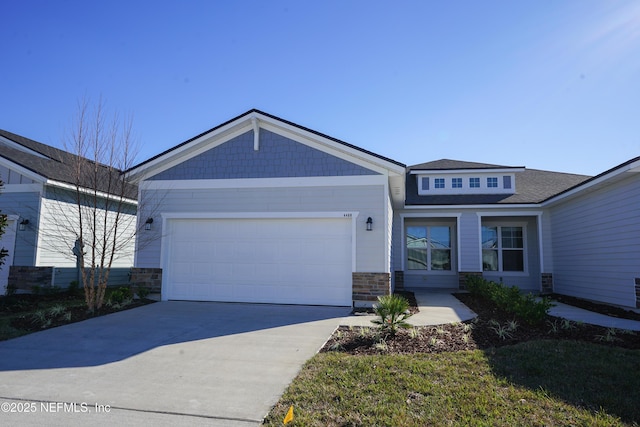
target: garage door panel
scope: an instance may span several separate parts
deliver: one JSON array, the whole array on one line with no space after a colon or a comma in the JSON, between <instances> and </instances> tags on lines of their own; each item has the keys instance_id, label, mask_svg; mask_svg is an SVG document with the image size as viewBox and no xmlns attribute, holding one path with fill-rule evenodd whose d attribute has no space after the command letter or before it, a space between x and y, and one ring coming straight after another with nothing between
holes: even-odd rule
<instances>
[{"instance_id":1,"label":"garage door panel","mask_svg":"<svg viewBox=\"0 0 640 427\"><path fill-rule=\"evenodd\" d=\"M339 218L325 219L224 219L170 220L168 243L170 247L165 267L168 272L167 297L173 299L310 304L351 305L351 220Z\"/></svg>"},{"instance_id":2,"label":"garage door panel","mask_svg":"<svg viewBox=\"0 0 640 427\"><path fill-rule=\"evenodd\" d=\"M174 280L179 280L180 277L190 277L192 272L191 263L180 262L176 260L172 265L170 272L170 278Z\"/></svg>"}]
</instances>

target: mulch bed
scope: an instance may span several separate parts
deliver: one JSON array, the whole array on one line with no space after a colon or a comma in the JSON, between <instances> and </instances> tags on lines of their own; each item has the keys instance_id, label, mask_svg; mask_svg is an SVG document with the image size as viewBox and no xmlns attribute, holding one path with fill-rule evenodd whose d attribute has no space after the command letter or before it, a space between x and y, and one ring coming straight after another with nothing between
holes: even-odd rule
<instances>
[{"instance_id":1,"label":"mulch bed","mask_svg":"<svg viewBox=\"0 0 640 427\"><path fill-rule=\"evenodd\" d=\"M413 330L399 330L395 336L383 335L374 327L339 327L320 351L339 351L354 355L375 354L392 354L437 353L453 351L481 349L511 345L526 341L543 339L560 340L577 340L632 349L640 349L640 332L615 330L593 325L567 321L550 315L542 324L535 326L526 325L509 314L497 309L489 302L464 292L454 295L479 316L469 321L453 324L419 327ZM409 300L415 305L415 298Z\"/></svg>"},{"instance_id":2,"label":"mulch bed","mask_svg":"<svg viewBox=\"0 0 640 427\"><path fill-rule=\"evenodd\" d=\"M32 312L41 308L43 303L48 301L65 302L79 302L81 305L84 300L74 296L61 294L53 295L32 295L27 294L11 296L12 300L10 304L3 301L0 304L0 313L16 313L16 317L12 319L11 326L18 329L34 332L81 321L113 313L138 307L156 302L155 301L146 299L138 299L127 305L122 307L116 307L104 306L99 309L92 312L88 311L85 305L66 307L64 313L56 316L47 313L46 317L47 321L46 325L42 322L35 319ZM19 315L20 312L25 312L25 315ZM71 312L69 320L67 313ZM47 308L42 310L47 312Z\"/></svg>"}]
</instances>

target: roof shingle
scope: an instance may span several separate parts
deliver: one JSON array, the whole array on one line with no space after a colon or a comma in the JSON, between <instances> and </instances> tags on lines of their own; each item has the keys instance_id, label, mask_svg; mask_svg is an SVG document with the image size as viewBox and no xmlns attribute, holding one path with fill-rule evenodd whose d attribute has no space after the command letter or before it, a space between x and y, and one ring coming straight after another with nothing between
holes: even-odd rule
<instances>
[{"instance_id":1,"label":"roof shingle","mask_svg":"<svg viewBox=\"0 0 640 427\"><path fill-rule=\"evenodd\" d=\"M74 168L79 160L92 168L96 163L90 160L65 151L4 130L0 130L0 136L5 138L27 149L23 150L11 147L0 143L0 156L25 168L45 178L63 183L75 185ZM84 188L95 189L117 195L119 191L109 190L109 167L98 163L98 177L95 186L92 178L87 177L80 183ZM137 186L126 184L126 197L134 199L137 197ZM115 174L111 174L112 184L118 185L122 180L114 178L121 176L121 171L116 169ZM31 153L27 150L32 151L41 155Z\"/></svg>"},{"instance_id":2,"label":"roof shingle","mask_svg":"<svg viewBox=\"0 0 640 427\"><path fill-rule=\"evenodd\" d=\"M407 174L406 189L406 205L468 205L491 204L531 204L540 203L553 196L592 178L589 176L533 169L526 169L516 174L516 194L479 194L457 195L418 195L417 182L415 175ZM503 166L444 159L410 166L408 170L441 170L514 168L509 166Z\"/></svg>"}]
</instances>

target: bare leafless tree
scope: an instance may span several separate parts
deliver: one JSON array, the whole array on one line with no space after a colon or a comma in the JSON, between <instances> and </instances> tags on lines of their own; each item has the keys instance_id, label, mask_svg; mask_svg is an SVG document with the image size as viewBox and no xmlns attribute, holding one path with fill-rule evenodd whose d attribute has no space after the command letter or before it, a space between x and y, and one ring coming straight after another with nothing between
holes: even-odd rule
<instances>
[{"instance_id":1,"label":"bare leafless tree","mask_svg":"<svg viewBox=\"0 0 640 427\"><path fill-rule=\"evenodd\" d=\"M136 221L137 187L130 183L122 172L133 166L137 148L132 133L132 120L129 116L123 119L116 114L108 115L102 98L96 105L83 98L78 104L78 111L71 130L66 137L63 144L66 152L61 154L60 167L64 169L64 176L53 185L47 186L47 192L53 193L45 198L44 217L39 231L41 235L40 242L50 251L56 251L68 258L76 257L88 310L100 309L104 302L106 288L114 261L124 257L132 262L135 239L138 232Z\"/></svg>"}]
</instances>

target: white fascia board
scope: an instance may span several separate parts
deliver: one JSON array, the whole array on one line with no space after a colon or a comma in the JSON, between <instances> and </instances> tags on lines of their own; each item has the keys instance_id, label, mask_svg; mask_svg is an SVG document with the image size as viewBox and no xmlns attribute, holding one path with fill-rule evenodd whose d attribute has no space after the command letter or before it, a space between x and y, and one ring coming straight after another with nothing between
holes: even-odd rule
<instances>
[{"instance_id":1,"label":"white fascia board","mask_svg":"<svg viewBox=\"0 0 640 427\"><path fill-rule=\"evenodd\" d=\"M382 175L358 175L356 176L301 177L263 178L214 179L184 180L152 180L139 183L139 190L176 190L242 188L316 187L329 186L356 186L379 185L386 185L388 178Z\"/></svg>"},{"instance_id":2,"label":"white fascia board","mask_svg":"<svg viewBox=\"0 0 640 427\"><path fill-rule=\"evenodd\" d=\"M542 206L546 207L571 197L578 195L582 192L592 188L627 173L640 173L640 161L637 161L616 169L606 174L579 185L573 189L553 197L545 201Z\"/></svg>"},{"instance_id":3,"label":"white fascia board","mask_svg":"<svg viewBox=\"0 0 640 427\"><path fill-rule=\"evenodd\" d=\"M520 204L498 205L494 204L490 205L484 204L486 205L405 205L403 209L412 210L438 210L442 209L451 210L471 210L486 209L501 210L542 208L542 204Z\"/></svg>"},{"instance_id":4,"label":"white fascia board","mask_svg":"<svg viewBox=\"0 0 640 427\"><path fill-rule=\"evenodd\" d=\"M84 194L94 194L94 190L83 187L78 188L74 185L57 181L51 180L47 180L45 184L51 186L61 188L67 190L74 191L78 191ZM133 205L137 205L139 201L125 197L120 197L120 196L99 191L96 191L95 194L101 198L119 201L121 200L125 203Z\"/></svg>"},{"instance_id":5,"label":"white fascia board","mask_svg":"<svg viewBox=\"0 0 640 427\"><path fill-rule=\"evenodd\" d=\"M32 180L40 182L45 182L47 178L26 168L10 160L0 156L0 165L4 166Z\"/></svg>"},{"instance_id":6,"label":"white fascia board","mask_svg":"<svg viewBox=\"0 0 640 427\"><path fill-rule=\"evenodd\" d=\"M507 173L524 172L526 168L496 168L494 169L434 169L412 170L410 172L411 175L424 175L447 174L484 174Z\"/></svg>"},{"instance_id":7,"label":"white fascia board","mask_svg":"<svg viewBox=\"0 0 640 427\"><path fill-rule=\"evenodd\" d=\"M207 133L188 143L172 150L157 158L137 168L130 170L126 175L134 181L141 181L181 163L206 151L222 144L252 129L251 115L243 117L241 121L233 122Z\"/></svg>"},{"instance_id":8,"label":"white fascia board","mask_svg":"<svg viewBox=\"0 0 640 427\"><path fill-rule=\"evenodd\" d=\"M254 113L260 118L260 124L263 129L268 130L281 135L283 131L287 132L284 136L295 141L327 153L358 165L385 175L392 174L405 175L405 167L387 161L354 148L345 145L324 137L312 132Z\"/></svg>"},{"instance_id":9,"label":"white fascia board","mask_svg":"<svg viewBox=\"0 0 640 427\"><path fill-rule=\"evenodd\" d=\"M143 165L128 172L128 176L138 182L172 167L208 150L224 143L250 130L254 129L256 125L261 128L281 134L284 130L286 137L382 174L400 174L404 175L405 171L404 167L391 163L323 137L312 132L279 121L255 111L237 120L214 130ZM326 150L329 146L333 150Z\"/></svg>"}]
</instances>

